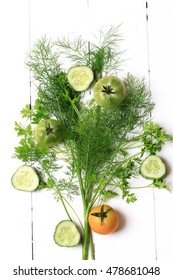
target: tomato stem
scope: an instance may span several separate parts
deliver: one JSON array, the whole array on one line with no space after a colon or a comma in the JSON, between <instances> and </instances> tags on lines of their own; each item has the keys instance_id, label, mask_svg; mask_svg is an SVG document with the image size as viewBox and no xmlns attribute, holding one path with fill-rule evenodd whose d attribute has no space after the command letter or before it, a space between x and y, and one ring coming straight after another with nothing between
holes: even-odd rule
<instances>
[{"instance_id":1,"label":"tomato stem","mask_svg":"<svg viewBox=\"0 0 173 280\"><path fill-rule=\"evenodd\" d=\"M46 135L50 135L49 134L53 133L53 127L52 129L49 122L46 128Z\"/></svg>"},{"instance_id":2,"label":"tomato stem","mask_svg":"<svg viewBox=\"0 0 173 280\"><path fill-rule=\"evenodd\" d=\"M103 90L100 91L103 92L104 92L109 95L110 94L115 94L116 93L112 87L110 85L106 86L103 85Z\"/></svg>"},{"instance_id":3,"label":"tomato stem","mask_svg":"<svg viewBox=\"0 0 173 280\"><path fill-rule=\"evenodd\" d=\"M104 205L102 205L101 210L100 212L95 212L90 215L98 217L100 218L101 226L103 222L103 220L107 217L107 213L111 210L110 209L106 209L108 210L104 211Z\"/></svg>"}]
</instances>

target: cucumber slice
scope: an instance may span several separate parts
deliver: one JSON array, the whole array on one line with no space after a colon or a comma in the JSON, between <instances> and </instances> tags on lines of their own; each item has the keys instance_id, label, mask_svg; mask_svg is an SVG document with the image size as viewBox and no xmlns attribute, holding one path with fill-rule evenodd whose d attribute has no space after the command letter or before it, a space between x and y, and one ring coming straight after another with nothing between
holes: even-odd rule
<instances>
[{"instance_id":1,"label":"cucumber slice","mask_svg":"<svg viewBox=\"0 0 173 280\"><path fill-rule=\"evenodd\" d=\"M19 167L12 177L11 182L14 188L18 190L30 192L34 191L39 185L39 177L34 168L30 166L24 165L20 167Z\"/></svg>"},{"instance_id":2,"label":"cucumber slice","mask_svg":"<svg viewBox=\"0 0 173 280\"><path fill-rule=\"evenodd\" d=\"M78 67L74 67L70 68L67 74L67 78L70 84L73 88L75 90L81 92L81 91L85 91L89 87L92 82L94 78L94 76L93 72L89 67L85 66L76 66Z\"/></svg>"},{"instance_id":3,"label":"cucumber slice","mask_svg":"<svg viewBox=\"0 0 173 280\"><path fill-rule=\"evenodd\" d=\"M56 244L62 247L73 247L79 244L81 237L81 236L76 226L72 221L68 220L63 220L56 226L54 234L54 240Z\"/></svg>"},{"instance_id":4,"label":"cucumber slice","mask_svg":"<svg viewBox=\"0 0 173 280\"><path fill-rule=\"evenodd\" d=\"M159 156L155 155L150 155L143 161L140 167L140 173L144 178L149 179L161 179L166 176L166 166L165 164Z\"/></svg>"}]
</instances>

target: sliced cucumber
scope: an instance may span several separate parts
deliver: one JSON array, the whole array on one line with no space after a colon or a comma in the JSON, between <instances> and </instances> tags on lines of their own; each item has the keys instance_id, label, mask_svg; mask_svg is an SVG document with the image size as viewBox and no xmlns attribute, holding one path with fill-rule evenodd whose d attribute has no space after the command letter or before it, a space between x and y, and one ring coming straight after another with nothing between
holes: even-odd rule
<instances>
[{"instance_id":1,"label":"sliced cucumber","mask_svg":"<svg viewBox=\"0 0 173 280\"><path fill-rule=\"evenodd\" d=\"M92 82L94 78L94 76L93 72L89 67L85 66L78 66L70 68L67 74L67 77L70 84L75 90L81 92L81 91L85 91L89 87Z\"/></svg>"},{"instance_id":2,"label":"sliced cucumber","mask_svg":"<svg viewBox=\"0 0 173 280\"><path fill-rule=\"evenodd\" d=\"M166 176L166 166L165 164L159 156L155 155L150 155L143 161L140 167L140 173L144 178L149 179L160 179Z\"/></svg>"},{"instance_id":3,"label":"sliced cucumber","mask_svg":"<svg viewBox=\"0 0 173 280\"><path fill-rule=\"evenodd\" d=\"M24 165L20 167L19 167L12 177L11 182L14 188L18 190L30 192L34 191L39 185L39 177L34 168L30 166Z\"/></svg>"},{"instance_id":4,"label":"sliced cucumber","mask_svg":"<svg viewBox=\"0 0 173 280\"><path fill-rule=\"evenodd\" d=\"M54 240L57 245L64 247L72 247L78 245L80 241L81 237L81 236L76 226L72 221L68 220L63 220L56 226L54 234Z\"/></svg>"}]
</instances>

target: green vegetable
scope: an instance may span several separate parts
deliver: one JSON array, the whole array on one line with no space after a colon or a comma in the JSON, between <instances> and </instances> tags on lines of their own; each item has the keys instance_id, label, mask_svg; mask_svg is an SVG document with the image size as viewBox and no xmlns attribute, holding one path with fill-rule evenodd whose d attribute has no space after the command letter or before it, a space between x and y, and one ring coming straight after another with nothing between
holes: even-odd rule
<instances>
[{"instance_id":1,"label":"green vegetable","mask_svg":"<svg viewBox=\"0 0 173 280\"><path fill-rule=\"evenodd\" d=\"M68 220L63 220L56 226L54 234L54 240L57 245L64 247L73 247L79 244L81 239L81 237L79 231L76 226L72 221Z\"/></svg>"},{"instance_id":2,"label":"green vegetable","mask_svg":"<svg viewBox=\"0 0 173 280\"><path fill-rule=\"evenodd\" d=\"M111 28L106 33L100 32L98 38L98 44L85 42L80 36L72 42L64 38L53 42L45 37L39 40L34 46L27 59L27 64L37 86L37 98L35 104L26 105L21 112L23 118L28 118L32 121L25 129L15 121L15 130L20 138L19 144L15 149L15 156L24 163L34 165L42 176L42 183L39 188L46 188L52 191L56 200L61 202L69 220L72 221L72 214L78 219L82 236L82 259L95 258L93 241L88 220L88 216L94 205L101 205L109 199L114 199L119 196L128 203L134 203L137 198L133 190L137 188L155 187L161 189L168 189L166 179L154 179L148 186L131 186L131 180L139 175L139 168L146 154L155 154L162 149L163 145L168 141L172 141L173 137L167 134L162 127L149 121L151 112L154 107L151 96L151 92L148 90L144 79L139 79L128 73L122 81L118 81L118 90L123 96L118 102L120 106L112 106L111 110L97 105L92 99L89 103L83 102L83 94L79 94L68 82L66 71L63 70L66 64L60 65L59 60L63 61L61 55L62 53L72 64L81 66L86 65L93 70L95 80L109 76L113 76L117 73L120 61L118 44L119 38L116 28ZM63 135L62 145L48 146L38 145L32 127L40 121L53 118L60 122ZM82 222L71 203L76 195L80 195L83 208ZM62 159L66 168L62 170ZM124 99L125 92L123 84L126 89L126 95ZM58 171L62 172L60 177Z\"/></svg>"},{"instance_id":3,"label":"green vegetable","mask_svg":"<svg viewBox=\"0 0 173 280\"><path fill-rule=\"evenodd\" d=\"M62 139L62 131L60 123L58 120L50 119L46 120L42 120L36 127L35 130L35 139L38 143L39 144L47 147L51 147L56 145L60 143Z\"/></svg>"},{"instance_id":4,"label":"green vegetable","mask_svg":"<svg viewBox=\"0 0 173 280\"><path fill-rule=\"evenodd\" d=\"M31 192L37 189L39 185L39 177L35 169L30 166L25 165L20 167L19 167L12 177L11 181L14 188L18 190L24 191Z\"/></svg>"},{"instance_id":5,"label":"green vegetable","mask_svg":"<svg viewBox=\"0 0 173 280\"><path fill-rule=\"evenodd\" d=\"M68 70L67 77L70 84L75 90L80 92L81 91L85 91L89 87L92 82L94 78L93 72L89 67L85 66L79 66L77 67L73 67Z\"/></svg>"},{"instance_id":6,"label":"green vegetable","mask_svg":"<svg viewBox=\"0 0 173 280\"><path fill-rule=\"evenodd\" d=\"M126 91L124 83L117 77L113 76L106 76L97 81L97 82L94 87L94 98L97 104L103 107L111 109L116 107L116 106L121 104L124 99L126 95Z\"/></svg>"},{"instance_id":7,"label":"green vegetable","mask_svg":"<svg viewBox=\"0 0 173 280\"><path fill-rule=\"evenodd\" d=\"M161 179L165 177L166 175L166 166L162 159L159 156L155 155L150 155L143 161L140 167L140 173L144 178L149 179Z\"/></svg>"}]
</instances>

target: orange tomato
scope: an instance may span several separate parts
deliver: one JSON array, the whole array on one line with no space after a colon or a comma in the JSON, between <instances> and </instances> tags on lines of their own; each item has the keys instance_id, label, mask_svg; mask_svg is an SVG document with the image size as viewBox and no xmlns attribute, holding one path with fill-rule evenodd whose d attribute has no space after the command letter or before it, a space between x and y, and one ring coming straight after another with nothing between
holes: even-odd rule
<instances>
[{"instance_id":1,"label":"orange tomato","mask_svg":"<svg viewBox=\"0 0 173 280\"><path fill-rule=\"evenodd\" d=\"M113 208L108 205L102 205L95 207L90 211L88 219L89 224L91 229L95 232L99 234L103 234L104 235L109 234L115 231L117 228L119 224L119 218L118 214Z\"/></svg>"}]
</instances>

